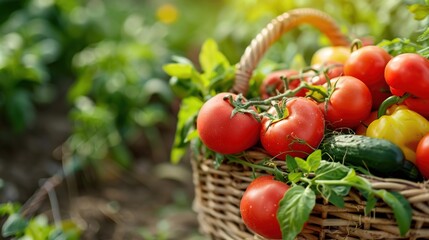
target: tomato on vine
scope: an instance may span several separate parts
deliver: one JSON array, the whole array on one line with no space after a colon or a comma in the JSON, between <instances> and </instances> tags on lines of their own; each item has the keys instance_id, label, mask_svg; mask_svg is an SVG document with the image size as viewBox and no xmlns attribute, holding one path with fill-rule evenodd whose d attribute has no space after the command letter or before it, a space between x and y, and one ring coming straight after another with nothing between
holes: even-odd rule
<instances>
[{"instance_id":1,"label":"tomato on vine","mask_svg":"<svg viewBox=\"0 0 429 240\"><path fill-rule=\"evenodd\" d=\"M262 146L270 155L279 159L285 160L287 155L304 158L318 147L323 137L324 133L325 121L322 113L315 102L309 99L302 97L294 97L281 102L276 106L268 110L268 116L264 116L262 120L262 126L260 134L260 138Z\"/></svg>"},{"instance_id":2,"label":"tomato on vine","mask_svg":"<svg viewBox=\"0 0 429 240\"><path fill-rule=\"evenodd\" d=\"M335 129L340 128L349 128L354 129L369 116L372 106L372 99L371 92L365 84L357 78L349 76L343 76L332 79L330 82L331 87L332 87L330 96L327 101L319 104L320 108L323 112L329 128Z\"/></svg>"},{"instance_id":3,"label":"tomato on vine","mask_svg":"<svg viewBox=\"0 0 429 240\"><path fill-rule=\"evenodd\" d=\"M253 146L258 142L261 125L252 114L239 112L232 116L232 114L234 107L227 96L230 95L235 100L237 99L237 95L224 92L225 93L220 93L208 100L201 108L197 118L197 129L199 136L202 141L209 149L222 154L232 154L241 152ZM256 112L255 108L252 109Z\"/></svg>"},{"instance_id":4,"label":"tomato on vine","mask_svg":"<svg viewBox=\"0 0 429 240\"><path fill-rule=\"evenodd\" d=\"M277 212L279 207L279 203L290 186L285 183L275 180L273 176L260 176L252 181L244 193L240 203L240 211L243 221L247 227L256 233L268 239L282 239L282 233L277 217Z\"/></svg>"}]
</instances>

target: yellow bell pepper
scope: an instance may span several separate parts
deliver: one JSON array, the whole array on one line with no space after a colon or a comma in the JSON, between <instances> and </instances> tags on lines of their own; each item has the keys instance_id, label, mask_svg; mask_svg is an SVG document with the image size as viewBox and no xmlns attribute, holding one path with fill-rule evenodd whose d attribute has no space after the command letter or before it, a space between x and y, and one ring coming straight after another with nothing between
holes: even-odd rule
<instances>
[{"instance_id":1,"label":"yellow bell pepper","mask_svg":"<svg viewBox=\"0 0 429 240\"><path fill-rule=\"evenodd\" d=\"M385 139L390 141L399 146L403 152L406 159L414 163L415 163L416 155L415 153L418 142L425 134L429 133L429 122L426 118L402 105L394 105L387 110L386 115L384 115L370 123L367 130L366 135L370 137Z\"/></svg>"}]
</instances>

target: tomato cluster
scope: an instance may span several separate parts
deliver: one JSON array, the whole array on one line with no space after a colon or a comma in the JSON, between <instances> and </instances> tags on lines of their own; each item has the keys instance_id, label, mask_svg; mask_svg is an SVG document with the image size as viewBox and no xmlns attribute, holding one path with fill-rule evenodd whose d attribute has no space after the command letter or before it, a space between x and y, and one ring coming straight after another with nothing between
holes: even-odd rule
<instances>
[{"instance_id":1,"label":"tomato cluster","mask_svg":"<svg viewBox=\"0 0 429 240\"><path fill-rule=\"evenodd\" d=\"M394 104L400 104L429 120L429 60L416 53L409 53L392 56L379 46L368 45L352 51L344 47L328 47L316 52L311 62L311 71L305 72L292 69L283 69L268 74L260 85L258 98L254 100L246 100L243 96L230 93L220 93L209 100L202 106L197 119L197 129L201 140L209 149L222 154L236 154L255 146L263 148L273 158L285 160L287 155L294 157L305 158L319 146L327 131L353 130L357 134L366 134L366 128L379 117L381 110L393 95L400 99ZM281 233L275 216L279 202L288 188L287 184L275 180L271 177L259 177L249 186L243 197L240 208L243 219L246 225L255 232L270 239L281 238ZM429 129L425 137L421 136L418 141L411 144L416 156L415 163L424 177L429 178Z\"/></svg>"}]
</instances>

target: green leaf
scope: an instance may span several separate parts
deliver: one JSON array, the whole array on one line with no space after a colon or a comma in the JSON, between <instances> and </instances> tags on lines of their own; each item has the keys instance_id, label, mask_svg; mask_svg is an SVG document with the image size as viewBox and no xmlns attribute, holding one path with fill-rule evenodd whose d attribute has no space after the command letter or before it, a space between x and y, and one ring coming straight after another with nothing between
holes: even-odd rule
<instances>
[{"instance_id":1,"label":"green leaf","mask_svg":"<svg viewBox=\"0 0 429 240\"><path fill-rule=\"evenodd\" d=\"M203 44L200 55L199 54L199 59L203 72L208 73L209 73L213 72L218 65L222 65L226 68L230 65L227 59L218 49L217 43L212 39L207 39Z\"/></svg>"},{"instance_id":2,"label":"green leaf","mask_svg":"<svg viewBox=\"0 0 429 240\"><path fill-rule=\"evenodd\" d=\"M10 215L18 212L21 207L22 206L18 203L7 202L9 203L4 203L0 204L0 216L6 215Z\"/></svg>"},{"instance_id":3,"label":"green leaf","mask_svg":"<svg viewBox=\"0 0 429 240\"><path fill-rule=\"evenodd\" d=\"M377 45L385 49L390 55L395 56L405 53L414 53L418 50L419 46L414 43L409 39L403 38L396 38L392 40L384 40L382 41Z\"/></svg>"},{"instance_id":4,"label":"green leaf","mask_svg":"<svg viewBox=\"0 0 429 240\"><path fill-rule=\"evenodd\" d=\"M300 169L299 168L299 167L294 157L290 156L291 155L286 155L286 162L287 168L289 172L294 172Z\"/></svg>"},{"instance_id":5,"label":"green leaf","mask_svg":"<svg viewBox=\"0 0 429 240\"><path fill-rule=\"evenodd\" d=\"M301 158L297 157L295 157L296 162L298 166L303 172L308 172L306 173L310 172L310 164L309 166L308 162Z\"/></svg>"},{"instance_id":6,"label":"green leaf","mask_svg":"<svg viewBox=\"0 0 429 240\"><path fill-rule=\"evenodd\" d=\"M320 149L318 149L310 154L307 158L307 160L306 160L309 166L309 172L314 172L319 168L321 161L322 157L322 153Z\"/></svg>"},{"instance_id":7,"label":"green leaf","mask_svg":"<svg viewBox=\"0 0 429 240\"><path fill-rule=\"evenodd\" d=\"M365 215L368 215L372 210L373 209L375 208L377 202L377 198L373 195L375 194L369 194L367 200L367 202L365 208Z\"/></svg>"},{"instance_id":8,"label":"green leaf","mask_svg":"<svg viewBox=\"0 0 429 240\"><path fill-rule=\"evenodd\" d=\"M414 14L414 19L418 20L422 20L429 16L429 6L421 4L411 4L413 5L408 6L408 10L412 13Z\"/></svg>"},{"instance_id":9,"label":"green leaf","mask_svg":"<svg viewBox=\"0 0 429 240\"><path fill-rule=\"evenodd\" d=\"M189 97L182 100L181 106L178 114L178 118L175 136L173 146L170 157L172 163L178 163L184 155L186 153L188 140L190 139L190 134L193 135L195 134L195 119L197 115L199 110L203 104L203 103L199 98L195 97Z\"/></svg>"},{"instance_id":10,"label":"green leaf","mask_svg":"<svg viewBox=\"0 0 429 240\"><path fill-rule=\"evenodd\" d=\"M417 42L421 42L422 43L427 41L428 39L429 41L429 28L427 28L422 34L418 36L417 41Z\"/></svg>"},{"instance_id":11,"label":"green leaf","mask_svg":"<svg viewBox=\"0 0 429 240\"><path fill-rule=\"evenodd\" d=\"M179 63L171 63L163 66L163 69L168 75L173 76L184 79L188 79L192 77L192 72L194 71L194 67L192 65Z\"/></svg>"},{"instance_id":12,"label":"green leaf","mask_svg":"<svg viewBox=\"0 0 429 240\"><path fill-rule=\"evenodd\" d=\"M309 188L305 188L299 185L295 185L290 188L282 199L279 204L279 208L277 213L277 217L282 231L283 240L293 240L301 231L305 223L308 219L315 205L316 200L316 196L314 192Z\"/></svg>"},{"instance_id":13,"label":"green leaf","mask_svg":"<svg viewBox=\"0 0 429 240\"><path fill-rule=\"evenodd\" d=\"M315 173L318 180L339 180L343 178L348 175L349 169L349 168L340 163L322 160L320 163L319 167L316 171Z\"/></svg>"},{"instance_id":14,"label":"green leaf","mask_svg":"<svg viewBox=\"0 0 429 240\"><path fill-rule=\"evenodd\" d=\"M315 191L319 191L325 199L326 199L334 205L340 208L343 208L345 204L344 200L344 196L342 194L341 196L337 194L334 190L335 187L329 186L330 185L325 185L321 184L323 185L317 187Z\"/></svg>"},{"instance_id":15,"label":"green leaf","mask_svg":"<svg viewBox=\"0 0 429 240\"><path fill-rule=\"evenodd\" d=\"M9 216L2 227L2 236L5 237L18 236L23 234L25 230L28 225L28 221L20 215L16 213L14 213Z\"/></svg>"},{"instance_id":16,"label":"green leaf","mask_svg":"<svg viewBox=\"0 0 429 240\"><path fill-rule=\"evenodd\" d=\"M331 193L328 198L329 199L327 200L335 206L340 208L344 208L345 205L344 198L345 197L337 195L335 192L331 192Z\"/></svg>"},{"instance_id":17,"label":"green leaf","mask_svg":"<svg viewBox=\"0 0 429 240\"><path fill-rule=\"evenodd\" d=\"M300 180L303 175L302 172L291 172L293 173L289 173L288 176L288 180L291 182L296 183Z\"/></svg>"},{"instance_id":18,"label":"green leaf","mask_svg":"<svg viewBox=\"0 0 429 240\"><path fill-rule=\"evenodd\" d=\"M396 192L389 192L383 189L374 191L376 196L380 197L389 207L393 210L395 218L399 228L401 236L405 236L405 235L409 230L411 225L412 217L412 209L410 204L406 198L400 194Z\"/></svg>"},{"instance_id":19,"label":"green leaf","mask_svg":"<svg viewBox=\"0 0 429 240\"><path fill-rule=\"evenodd\" d=\"M93 80L95 77L95 72L91 70L89 70L80 74L77 80L68 91L68 100L72 102L76 100L79 96L83 96L88 94L93 86L94 82Z\"/></svg>"},{"instance_id":20,"label":"green leaf","mask_svg":"<svg viewBox=\"0 0 429 240\"><path fill-rule=\"evenodd\" d=\"M348 175L341 180L344 182L353 184L354 187L357 188L366 199L370 198L370 194L371 195L373 190L372 187L371 183L368 180L361 177L357 175L354 169L350 169Z\"/></svg>"},{"instance_id":21,"label":"green leaf","mask_svg":"<svg viewBox=\"0 0 429 240\"><path fill-rule=\"evenodd\" d=\"M222 154L214 152L216 153L214 153L215 159L214 163L215 169L218 169L221 165L225 159L225 156Z\"/></svg>"},{"instance_id":22,"label":"green leaf","mask_svg":"<svg viewBox=\"0 0 429 240\"><path fill-rule=\"evenodd\" d=\"M37 240L48 239L49 234L54 228L53 226L49 225L48 218L44 215L38 215L30 220L28 225L26 228L25 233L25 237L29 237L31 239Z\"/></svg>"},{"instance_id":23,"label":"green leaf","mask_svg":"<svg viewBox=\"0 0 429 240\"><path fill-rule=\"evenodd\" d=\"M192 62L192 61L185 57L174 55L173 57L172 55L172 60L176 62L181 64L185 64L189 65L194 66Z\"/></svg>"},{"instance_id":24,"label":"green leaf","mask_svg":"<svg viewBox=\"0 0 429 240\"><path fill-rule=\"evenodd\" d=\"M8 119L12 125L13 129L17 132L24 130L27 126L35 120L36 116L36 112L30 96L30 92L26 90L22 89L18 89L10 94L5 101L5 108L6 114Z\"/></svg>"},{"instance_id":25,"label":"green leaf","mask_svg":"<svg viewBox=\"0 0 429 240\"><path fill-rule=\"evenodd\" d=\"M111 147L111 151L113 155L115 162L119 164L121 167L125 168L129 168L131 165L133 158L132 160L132 156L129 150L122 141L121 143Z\"/></svg>"}]
</instances>

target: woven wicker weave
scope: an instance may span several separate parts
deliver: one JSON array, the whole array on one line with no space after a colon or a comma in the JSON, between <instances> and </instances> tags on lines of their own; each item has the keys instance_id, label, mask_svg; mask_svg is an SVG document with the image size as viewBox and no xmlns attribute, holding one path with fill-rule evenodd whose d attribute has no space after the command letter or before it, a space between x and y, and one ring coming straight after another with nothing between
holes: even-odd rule
<instances>
[{"instance_id":1,"label":"woven wicker weave","mask_svg":"<svg viewBox=\"0 0 429 240\"><path fill-rule=\"evenodd\" d=\"M413 218L410 230L405 238L400 237L398 228L391 209L380 201L368 216L363 215L366 203L360 195L352 190L345 199L345 208L338 208L319 198L307 224L297 239L429 239L429 182L417 183L394 178L385 179L366 176L374 188L397 191L410 201L413 209ZM192 163L195 192L194 209L197 213L201 231L212 239L263 239L247 229L240 217L239 204L245 189L252 180L256 170L237 164L222 164L216 169L214 165L215 160L205 158L203 153L193 155ZM349 41L340 31L332 19L322 12L312 9L297 9L285 13L275 19L264 28L251 43L245 52L237 66L236 77L232 92L246 93L248 87L248 83L253 71L268 48L286 32L300 24L306 23L314 26L329 38L333 45L348 45ZM255 148L243 153L242 159L251 162L256 163L272 157L267 155L263 149ZM277 166L284 169L285 161L276 161ZM257 174L267 174L262 171Z\"/></svg>"}]
</instances>

